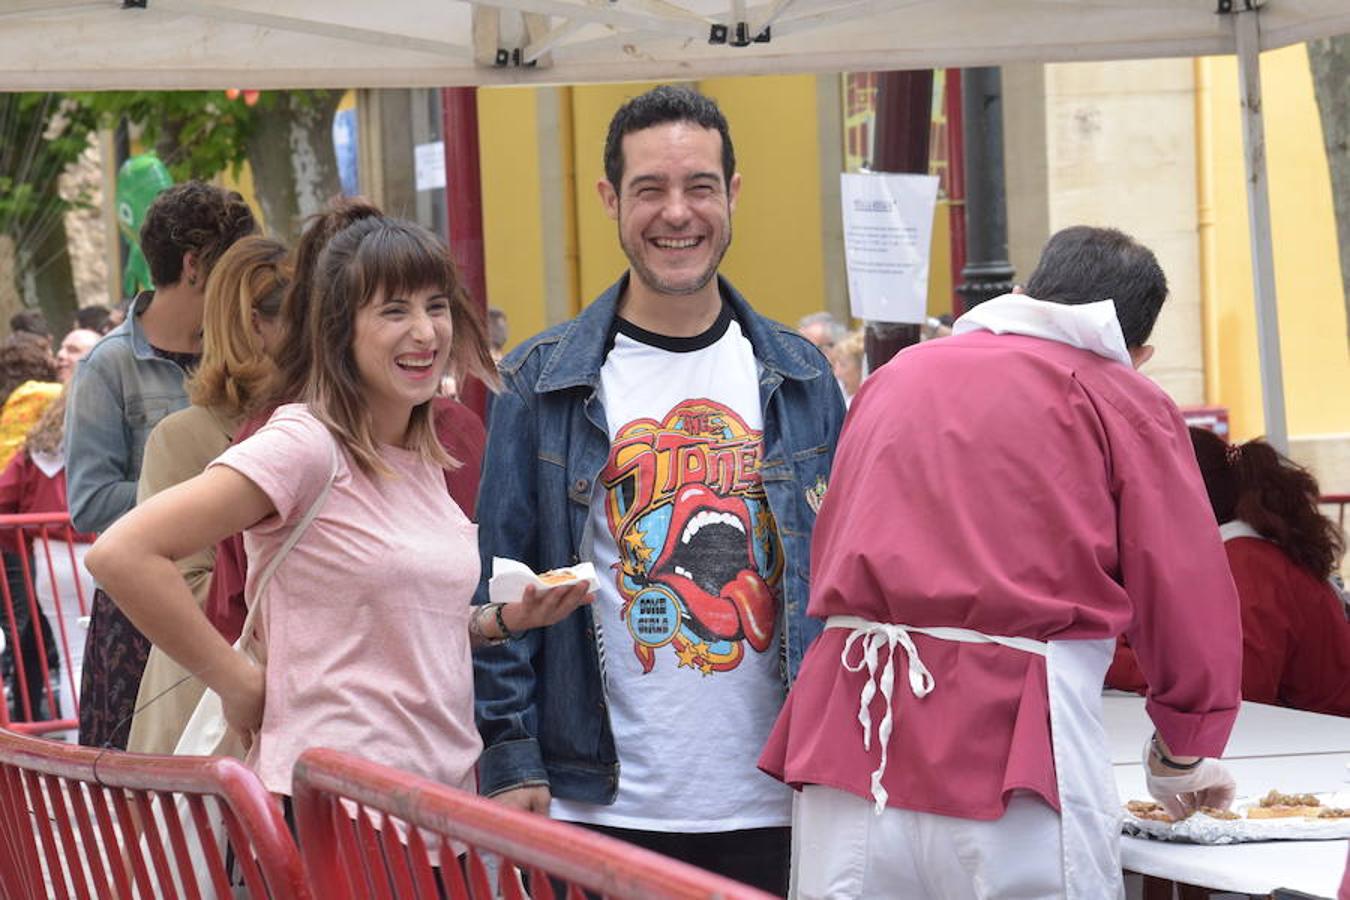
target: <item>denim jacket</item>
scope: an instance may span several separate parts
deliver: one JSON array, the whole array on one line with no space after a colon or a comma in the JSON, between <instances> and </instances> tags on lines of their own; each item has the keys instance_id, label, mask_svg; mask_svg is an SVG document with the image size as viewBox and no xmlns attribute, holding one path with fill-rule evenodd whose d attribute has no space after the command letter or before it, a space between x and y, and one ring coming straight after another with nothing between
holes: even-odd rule
<instances>
[{"instance_id":1,"label":"denim jacket","mask_svg":"<svg viewBox=\"0 0 1350 900\"><path fill-rule=\"evenodd\" d=\"M494 401L478 503L484 578L474 602L485 603L492 557L514 558L542 571L591 559L591 539L587 531L595 482L609 454L610 442L598 386L617 303L627 285L627 274L573 320L540 334L512 352L501 364L504 388ZM476 713L485 748L479 764L479 787L486 796L530 785L548 785L554 796L590 803L612 803L618 786L618 762L603 682L602 651L596 639L592 610L586 607L550 627L475 654ZM843 397L822 354L794 331L757 315L727 281L720 280L721 291L741 324L758 363L763 421L762 481L784 545L786 568L781 593L786 678L794 678L808 644L820 633L823 624L807 617L811 529L829 474L844 413Z\"/></svg>"},{"instance_id":2,"label":"denim jacket","mask_svg":"<svg viewBox=\"0 0 1350 900\"><path fill-rule=\"evenodd\" d=\"M64 426L68 499L72 521L79 532L101 532L134 506L144 447L149 433L163 417L188 405L183 370L174 362L156 356L141 327L139 316L153 302L153 292L138 294L125 321L103 338L79 364L70 391Z\"/></svg>"}]
</instances>

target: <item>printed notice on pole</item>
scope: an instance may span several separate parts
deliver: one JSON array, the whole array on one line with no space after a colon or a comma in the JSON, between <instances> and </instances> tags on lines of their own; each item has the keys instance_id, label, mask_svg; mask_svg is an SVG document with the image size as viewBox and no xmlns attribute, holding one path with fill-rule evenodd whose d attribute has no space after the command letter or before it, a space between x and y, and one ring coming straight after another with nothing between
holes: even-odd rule
<instances>
[{"instance_id":1,"label":"printed notice on pole","mask_svg":"<svg viewBox=\"0 0 1350 900\"><path fill-rule=\"evenodd\" d=\"M923 323L926 319L930 249L938 183L938 176L879 173L841 173L841 196L846 264L852 313L856 318L893 323Z\"/></svg>"},{"instance_id":2,"label":"printed notice on pole","mask_svg":"<svg viewBox=\"0 0 1350 900\"><path fill-rule=\"evenodd\" d=\"M444 142L437 141L414 146L415 165L415 189L420 192L446 187L446 176Z\"/></svg>"}]
</instances>

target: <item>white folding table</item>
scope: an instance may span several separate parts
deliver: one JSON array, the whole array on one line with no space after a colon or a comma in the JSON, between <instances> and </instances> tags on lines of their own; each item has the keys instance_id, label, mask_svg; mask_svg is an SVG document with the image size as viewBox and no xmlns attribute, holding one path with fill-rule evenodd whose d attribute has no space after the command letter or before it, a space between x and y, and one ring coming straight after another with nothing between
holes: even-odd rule
<instances>
[{"instance_id":1,"label":"white folding table","mask_svg":"<svg viewBox=\"0 0 1350 900\"><path fill-rule=\"evenodd\" d=\"M1262 895L1283 887L1324 898L1335 898L1345 868L1350 841L1289 841L1208 846L1122 837L1122 865L1129 871L1217 890ZM1237 780L1239 796L1261 795L1272 787L1288 793L1350 790L1350 719L1243 702L1223 760ZM1142 761L1143 744L1153 730L1141 697L1110 692L1103 698L1103 715L1110 745L1113 768L1121 800L1146 799Z\"/></svg>"}]
</instances>

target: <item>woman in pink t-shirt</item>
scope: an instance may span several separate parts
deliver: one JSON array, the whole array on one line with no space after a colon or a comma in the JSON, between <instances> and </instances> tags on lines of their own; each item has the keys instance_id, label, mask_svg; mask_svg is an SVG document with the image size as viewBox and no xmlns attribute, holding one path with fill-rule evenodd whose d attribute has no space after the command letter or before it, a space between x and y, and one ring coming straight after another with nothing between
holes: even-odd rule
<instances>
[{"instance_id":1,"label":"woman in pink t-shirt","mask_svg":"<svg viewBox=\"0 0 1350 900\"><path fill-rule=\"evenodd\" d=\"M481 321L466 299L444 245L414 224L377 216L354 223L333 237L318 263L309 321L313 359L303 402L282 406L255 435L224 452L202 475L157 495L109 528L89 554L89 568L141 631L221 696L227 720L251 745L249 760L269 790L289 795L293 763L307 746L335 747L469 790L480 745L473 719L470 648L555 622L587 599L583 585L526 593L521 603L469 608L480 575L475 527L446 493L441 469L454 464L435 437L430 405L452 353L485 381L496 380ZM262 605L258 635L266 649L266 668L233 651L199 609L171 562L242 529L251 562L247 602ZM318 511L259 598L253 576L264 571L302 519L315 507Z\"/></svg>"}]
</instances>

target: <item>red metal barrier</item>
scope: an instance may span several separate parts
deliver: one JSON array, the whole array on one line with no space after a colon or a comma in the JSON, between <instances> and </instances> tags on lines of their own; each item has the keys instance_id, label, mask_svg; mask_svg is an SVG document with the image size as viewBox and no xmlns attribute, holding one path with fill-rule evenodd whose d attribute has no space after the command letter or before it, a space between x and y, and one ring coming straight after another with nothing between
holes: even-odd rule
<instances>
[{"instance_id":1,"label":"red metal barrier","mask_svg":"<svg viewBox=\"0 0 1350 900\"><path fill-rule=\"evenodd\" d=\"M86 621L93 595L93 582L84 569L82 559L88 544L72 529L68 515L63 513L0 515L0 547L5 551L6 577L0 579L0 625L14 666L6 683L8 698L0 706L0 728L30 733L42 733L77 728L80 661L83 656Z\"/></svg>"},{"instance_id":2,"label":"red metal barrier","mask_svg":"<svg viewBox=\"0 0 1350 900\"><path fill-rule=\"evenodd\" d=\"M0 897L10 900L122 897L228 898L233 896L224 856L212 828L229 837L237 877L252 898L311 898L302 864L278 802L240 762L226 758L148 756L81 747L0 731Z\"/></svg>"},{"instance_id":3,"label":"red metal barrier","mask_svg":"<svg viewBox=\"0 0 1350 900\"><path fill-rule=\"evenodd\" d=\"M1350 503L1350 494L1328 494L1322 495L1319 499L1319 505L1324 506L1334 506L1338 507L1338 512L1334 518L1344 533L1345 527L1346 508Z\"/></svg>"},{"instance_id":4,"label":"red metal barrier","mask_svg":"<svg viewBox=\"0 0 1350 900\"><path fill-rule=\"evenodd\" d=\"M302 855L316 896L326 900L380 898L504 900L552 900L556 897L579 900L589 891L616 900L693 900L697 898L767 900L768 894L599 834L513 808L333 750L315 748L301 755L294 770L293 795ZM491 873L496 862L496 890Z\"/></svg>"}]
</instances>

